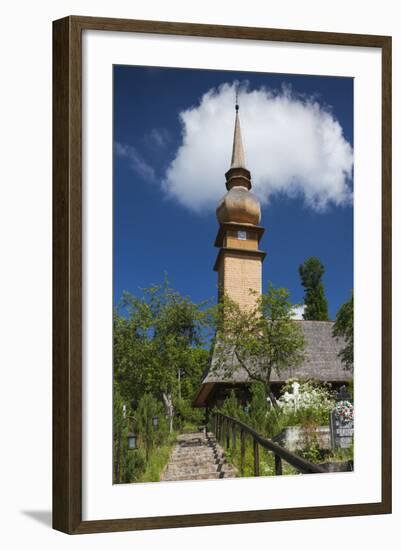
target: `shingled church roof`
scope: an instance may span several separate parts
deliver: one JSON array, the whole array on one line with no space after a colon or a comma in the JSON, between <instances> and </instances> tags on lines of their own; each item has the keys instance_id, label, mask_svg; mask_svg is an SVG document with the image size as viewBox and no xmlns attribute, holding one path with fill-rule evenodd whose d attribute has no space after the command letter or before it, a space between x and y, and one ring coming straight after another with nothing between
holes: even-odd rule
<instances>
[{"instance_id":1,"label":"shingled church roof","mask_svg":"<svg viewBox=\"0 0 401 550\"><path fill-rule=\"evenodd\" d=\"M279 377L276 372L272 372L271 382L283 382L290 378L307 379L313 379L325 382L343 382L352 379L352 374L345 369L338 354L344 347L344 339L333 337L332 332L334 323L330 321L309 321L301 320L300 324L306 341L305 356L302 364L294 369L281 370ZM202 384L215 383L246 383L250 380L245 370L239 367L234 369L233 374L228 377L223 372L222 368L218 369L216 354L213 355L210 370L203 379ZM238 362L234 353L230 350L227 354L227 362L236 367Z\"/></svg>"}]
</instances>

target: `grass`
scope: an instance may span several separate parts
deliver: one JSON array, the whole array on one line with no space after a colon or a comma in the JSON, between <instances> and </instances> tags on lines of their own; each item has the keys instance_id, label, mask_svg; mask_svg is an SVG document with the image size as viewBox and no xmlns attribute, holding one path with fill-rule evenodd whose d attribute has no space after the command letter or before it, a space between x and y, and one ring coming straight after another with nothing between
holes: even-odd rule
<instances>
[{"instance_id":1,"label":"grass","mask_svg":"<svg viewBox=\"0 0 401 550\"><path fill-rule=\"evenodd\" d=\"M318 464L324 462L341 462L353 459L353 448L345 449L339 449L335 451L323 451L313 444L302 451L295 452L297 455L313 463ZM241 475L241 468L240 445L239 439L237 436L237 443L235 451L232 446L228 449L224 449L227 461L234 465L237 469L239 477L255 477L254 470L253 445L251 438L246 438L244 467L244 471ZM259 446L259 468L260 476L276 476L275 467L274 454ZM282 459L282 475L299 475L300 473L297 469Z\"/></svg>"},{"instance_id":2,"label":"grass","mask_svg":"<svg viewBox=\"0 0 401 550\"><path fill-rule=\"evenodd\" d=\"M167 441L162 445L151 450L145 470L139 477L138 482L153 482L160 481L160 477L169 460L170 454L177 437L177 433L175 432L169 434Z\"/></svg>"},{"instance_id":3,"label":"grass","mask_svg":"<svg viewBox=\"0 0 401 550\"><path fill-rule=\"evenodd\" d=\"M246 442L244 468L243 476L241 473L240 462L240 453L239 442L237 442L237 447L235 451L231 448L225 450L226 459L236 467L238 472L238 477L255 477L254 470L253 445L251 441L247 440ZM260 476L275 476L275 467L274 454L271 452L259 447L259 466ZM296 469L284 461L282 461L282 469L283 475L298 475L299 473Z\"/></svg>"}]
</instances>

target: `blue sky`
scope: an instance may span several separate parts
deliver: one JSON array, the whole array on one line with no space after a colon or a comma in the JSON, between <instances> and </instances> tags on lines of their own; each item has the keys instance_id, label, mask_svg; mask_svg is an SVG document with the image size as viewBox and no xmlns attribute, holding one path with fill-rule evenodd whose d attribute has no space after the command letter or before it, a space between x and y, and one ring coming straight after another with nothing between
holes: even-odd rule
<instances>
[{"instance_id":1,"label":"blue sky","mask_svg":"<svg viewBox=\"0 0 401 550\"><path fill-rule=\"evenodd\" d=\"M229 167L234 119L234 105L229 105L234 82L240 82L240 110L245 152L254 183L254 190L262 200L262 224L266 230L260 247L268 253L263 266L263 286L270 280L274 285L289 288L293 303L302 303L303 293L297 268L308 256L317 256L326 268L324 282L331 319L353 288L353 237L352 170L350 175L350 149L353 145L353 80L348 78L180 69L114 66L114 303L118 302L124 290L136 293L142 288L161 282L167 272L172 286L195 301L217 298L217 277L212 268L218 251L213 245L218 228L214 210L218 200L226 192L224 173ZM272 121L276 111L289 118L287 125ZM267 115L266 126L262 126L260 113ZM277 155L279 145L285 154ZM262 140L266 128L266 146Z\"/></svg>"}]
</instances>

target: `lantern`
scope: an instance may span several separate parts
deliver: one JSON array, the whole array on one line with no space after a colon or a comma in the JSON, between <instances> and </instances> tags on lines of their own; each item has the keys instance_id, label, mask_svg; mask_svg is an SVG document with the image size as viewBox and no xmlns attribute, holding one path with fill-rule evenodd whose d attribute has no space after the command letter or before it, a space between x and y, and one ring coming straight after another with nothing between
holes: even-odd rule
<instances>
[{"instance_id":1,"label":"lantern","mask_svg":"<svg viewBox=\"0 0 401 550\"><path fill-rule=\"evenodd\" d=\"M131 432L127 434L127 441L128 449L131 450L135 450L137 447L137 437L135 433Z\"/></svg>"}]
</instances>

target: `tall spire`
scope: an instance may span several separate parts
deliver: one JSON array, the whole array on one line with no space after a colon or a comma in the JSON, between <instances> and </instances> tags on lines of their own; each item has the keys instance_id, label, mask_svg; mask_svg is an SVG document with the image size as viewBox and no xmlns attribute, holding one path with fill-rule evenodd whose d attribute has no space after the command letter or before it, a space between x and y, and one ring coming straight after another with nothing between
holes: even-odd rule
<instances>
[{"instance_id":1,"label":"tall spire","mask_svg":"<svg viewBox=\"0 0 401 550\"><path fill-rule=\"evenodd\" d=\"M234 134L233 147L232 151L231 168L245 168L245 158L243 145L242 140L240 123L239 116L238 91L237 89L236 94L236 101L235 108L236 112Z\"/></svg>"},{"instance_id":2,"label":"tall spire","mask_svg":"<svg viewBox=\"0 0 401 550\"><path fill-rule=\"evenodd\" d=\"M242 140L239 116L238 90L237 88L236 93L235 111L236 111L233 143L231 163L229 170L225 173L226 181L226 187L229 191L233 186L246 187L248 190L252 188L251 181L251 175L249 171L245 166L245 158Z\"/></svg>"}]
</instances>

